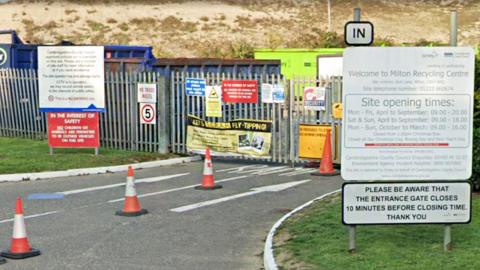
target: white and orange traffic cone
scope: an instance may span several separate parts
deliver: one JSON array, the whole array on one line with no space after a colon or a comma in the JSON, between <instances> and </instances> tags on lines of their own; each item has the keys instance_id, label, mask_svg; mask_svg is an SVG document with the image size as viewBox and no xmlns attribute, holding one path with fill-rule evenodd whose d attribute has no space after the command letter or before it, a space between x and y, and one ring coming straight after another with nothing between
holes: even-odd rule
<instances>
[{"instance_id":1,"label":"white and orange traffic cone","mask_svg":"<svg viewBox=\"0 0 480 270\"><path fill-rule=\"evenodd\" d=\"M141 208L137 195L135 187L134 176L133 168L129 165L126 183L126 191L125 195L124 206L122 210L116 212L116 215L123 216L131 217L143 215L148 213L148 211Z\"/></svg>"},{"instance_id":2,"label":"white and orange traffic cone","mask_svg":"<svg viewBox=\"0 0 480 270\"><path fill-rule=\"evenodd\" d=\"M222 188L222 186L220 185L216 185L215 182L213 172L213 165L211 159L210 150L207 146L205 154L204 169L201 186L196 186L195 189L204 190L212 190Z\"/></svg>"},{"instance_id":3,"label":"white and orange traffic cone","mask_svg":"<svg viewBox=\"0 0 480 270\"><path fill-rule=\"evenodd\" d=\"M320 176L333 176L338 175L341 173L339 171L334 169L333 164L332 156L331 135L330 130L327 130L321 162L319 167L319 171L317 172L312 173L311 175Z\"/></svg>"},{"instance_id":4,"label":"white and orange traffic cone","mask_svg":"<svg viewBox=\"0 0 480 270\"><path fill-rule=\"evenodd\" d=\"M19 197L16 202L16 210L14 218L13 236L12 238L10 250L1 252L0 255L6 258L15 259L23 259L40 255L42 253L38 250L34 249L30 246L26 232L25 224L24 219L24 215L21 198Z\"/></svg>"}]
</instances>

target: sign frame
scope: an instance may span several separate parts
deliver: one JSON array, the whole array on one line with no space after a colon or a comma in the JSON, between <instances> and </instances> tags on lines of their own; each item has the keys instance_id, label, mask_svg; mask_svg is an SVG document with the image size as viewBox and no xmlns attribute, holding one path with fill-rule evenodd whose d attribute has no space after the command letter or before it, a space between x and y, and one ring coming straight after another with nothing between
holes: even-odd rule
<instances>
[{"instance_id":1,"label":"sign frame","mask_svg":"<svg viewBox=\"0 0 480 270\"><path fill-rule=\"evenodd\" d=\"M351 46L368 46L374 43L374 35L375 34L374 25L369 21L350 21L346 23L344 27L344 41L346 45ZM351 24L368 24L370 25L372 30L371 33L371 40L367 43L352 43L348 42L347 33L347 29L349 25L353 25Z\"/></svg>"},{"instance_id":2,"label":"sign frame","mask_svg":"<svg viewBox=\"0 0 480 270\"><path fill-rule=\"evenodd\" d=\"M413 223L354 223L356 224L350 223L346 223L344 219L345 206L344 203L345 194L344 190L346 185L367 184L383 184L387 185L392 184L410 184L414 183L429 184L435 184L464 183L468 184L469 188L470 188L469 193L472 194L472 184L468 181L463 180L441 181L424 181L418 180L420 181L394 181L396 182L388 181L373 181L375 182L367 181L347 181L342 184L342 200L341 204L342 208L342 224L349 226L357 226L386 225L422 225L435 224L439 225L460 224L467 224L471 223L472 219L472 203L473 199L471 195L469 203L470 207L469 216L469 220L466 222L435 222Z\"/></svg>"}]
</instances>

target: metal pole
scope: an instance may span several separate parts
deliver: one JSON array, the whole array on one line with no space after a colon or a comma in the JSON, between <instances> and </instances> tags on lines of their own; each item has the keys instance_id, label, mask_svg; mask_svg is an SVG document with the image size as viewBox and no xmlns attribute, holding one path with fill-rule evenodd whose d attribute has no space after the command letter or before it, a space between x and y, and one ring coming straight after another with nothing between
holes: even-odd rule
<instances>
[{"instance_id":1,"label":"metal pole","mask_svg":"<svg viewBox=\"0 0 480 270\"><path fill-rule=\"evenodd\" d=\"M293 169L295 166L295 161L294 134L294 130L293 111L295 95L294 88L294 83L293 79L290 79L289 95L289 109L288 113L289 117L289 134L290 140L289 147L290 147L289 151L291 166Z\"/></svg>"},{"instance_id":2,"label":"metal pole","mask_svg":"<svg viewBox=\"0 0 480 270\"><path fill-rule=\"evenodd\" d=\"M331 0L328 0L327 10L328 16L328 32L332 32L332 28L331 13Z\"/></svg>"},{"instance_id":3,"label":"metal pole","mask_svg":"<svg viewBox=\"0 0 480 270\"><path fill-rule=\"evenodd\" d=\"M454 47L458 46L457 45L457 14L456 10L451 12L450 23L450 45ZM444 228L444 251L446 252L452 250L451 231L451 225L446 224Z\"/></svg>"},{"instance_id":4,"label":"metal pole","mask_svg":"<svg viewBox=\"0 0 480 270\"><path fill-rule=\"evenodd\" d=\"M356 252L356 225L350 225L349 228L349 243L348 252L351 253L351 254Z\"/></svg>"},{"instance_id":5,"label":"metal pole","mask_svg":"<svg viewBox=\"0 0 480 270\"><path fill-rule=\"evenodd\" d=\"M54 154L54 148L53 147L49 147L49 154L52 155Z\"/></svg>"},{"instance_id":6,"label":"metal pole","mask_svg":"<svg viewBox=\"0 0 480 270\"><path fill-rule=\"evenodd\" d=\"M98 156L99 154L99 148L97 148L99 147L95 148L95 156Z\"/></svg>"},{"instance_id":7,"label":"metal pole","mask_svg":"<svg viewBox=\"0 0 480 270\"><path fill-rule=\"evenodd\" d=\"M354 21L360 21L361 19L361 9L359 8L354 8Z\"/></svg>"},{"instance_id":8,"label":"metal pole","mask_svg":"<svg viewBox=\"0 0 480 270\"><path fill-rule=\"evenodd\" d=\"M444 250L445 252L450 251L452 250L451 233L451 225L445 225L444 230Z\"/></svg>"},{"instance_id":9,"label":"metal pole","mask_svg":"<svg viewBox=\"0 0 480 270\"><path fill-rule=\"evenodd\" d=\"M457 46L457 32L458 26L457 11L453 11L451 12L450 21L450 45L453 46Z\"/></svg>"}]
</instances>

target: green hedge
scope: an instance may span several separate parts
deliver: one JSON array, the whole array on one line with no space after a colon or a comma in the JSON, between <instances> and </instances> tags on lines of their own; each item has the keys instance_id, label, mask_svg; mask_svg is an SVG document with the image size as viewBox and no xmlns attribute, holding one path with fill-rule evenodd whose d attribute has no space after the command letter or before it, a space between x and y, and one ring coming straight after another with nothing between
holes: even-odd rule
<instances>
[{"instance_id":1,"label":"green hedge","mask_svg":"<svg viewBox=\"0 0 480 270\"><path fill-rule=\"evenodd\" d=\"M472 170L472 175L471 179L475 191L480 191L480 55L477 55L475 67L475 95L474 120L473 143L473 149Z\"/></svg>"}]
</instances>

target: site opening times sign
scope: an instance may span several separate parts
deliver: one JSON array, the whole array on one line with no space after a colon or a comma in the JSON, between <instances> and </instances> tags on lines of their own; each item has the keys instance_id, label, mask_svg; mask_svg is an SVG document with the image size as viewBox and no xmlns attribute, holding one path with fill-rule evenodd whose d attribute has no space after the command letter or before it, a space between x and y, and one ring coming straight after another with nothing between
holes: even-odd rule
<instances>
[{"instance_id":1,"label":"site opening times sign","mask_svg":"<svg viewBox=\"0 0 480 270\"><path fill-rule=\"evenodd\" d=\"M465 180L471 176L473 112L474 64L474 51L470 48L347 48L344 54L343 91L344 114L342 154L342 175L345 180Z\"/></svg>"},{"instance_id":2,"label":"site opening times sign","mask_svg":"<svg viewBox=\"0 0 480 270\"><path fill-rule=\"evenodd\" d=\"M377 183L371 183L352 182L343 184L343 203L342 207L343 217L343 223L348 225L385 224L414 224L447 223L469 223L471 219L471 185L467 182L443 182L391 183L387 182Z\"/></svg>"}]
</instances>

